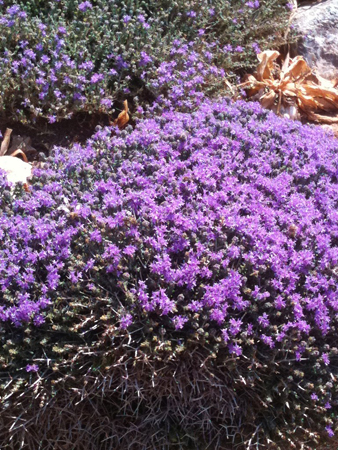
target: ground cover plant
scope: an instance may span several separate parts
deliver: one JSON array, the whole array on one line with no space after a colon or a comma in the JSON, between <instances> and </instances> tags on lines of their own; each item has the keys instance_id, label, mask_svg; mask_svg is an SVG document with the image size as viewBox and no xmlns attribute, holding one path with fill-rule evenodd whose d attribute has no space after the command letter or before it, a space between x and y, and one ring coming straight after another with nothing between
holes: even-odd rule
<instances>
[{"instance_id":1,"label":"ground cover plant","mask_svg":"<svg viewBox=\"0 0 338 450\"><path fill-rule=\"evenodd\" d=\"M279 118L255 104L225 100L205 100L193 113L176 112L165 107L162 114L140 121L134 130L101 129L84 147L57 148L47 166L37 171L29 194L18 186L12 195L4 178L1 183L1 314L2 408L0 432L3 448L17 448L22 441L27 448L65 448L65 444L81 448L166 448L171 446L228 448L235 444L242 448L278 448L284 440L288 448L302 444L312 449L323 433L332 437L336 426L337 328L337 141L317 128Z\"/></svg>"},{"instance_id":2,"label":"ground cover plant","mask_svg":"<svg viewBox=\"0 0 338 450\"><path fill-rule=\"evenodd\" d=\"M234 73L255 66L257 52L284 43L283 35L292 6L286 1L266 0L246 1L238 0L231 2L222 0L208 1L179 0L175 2L160 0L155 3L147 1L115 1L99 0L91 1L71 0L49 1L31 0L23 2L4 0L0 3L0 68L1 84L0 117L32 124L44 117L50 124L63 118L69 118L78 111L111 113L115 101L119 99L140 97L145 101L154 100L148 85L148 78L155 75L160 64L168 60L173 42L177 39L183 39L187 42L194 40L207 43L215 42L213 59L228 72L229 79L235 82Z\"/></svg>"},{"instance_id":3,"label":"ground cover plant","mask_svg":"<svg viewBox=\"0 0 338 450\"><path fill-rule=\"evenodd\" d=\"M291 4L271 1L156 2L88 1L67 0L18 2L0 0L2 103L2 114L31 124L42 118L52 123L77 112L110 113L118 101L128 99L132 107L130 124L123 132L115 127L98 127L94 136L82 145L55 147L46 161L35 168L30 187L11 186L0 172L0 447L6 449L207 449L312 449L331 441L337 428L337 235L337 141L317 128L279 118L257 105L222 98L232 77L256 63L256 53L280 41Z\"/></svg>"}]
</instances>

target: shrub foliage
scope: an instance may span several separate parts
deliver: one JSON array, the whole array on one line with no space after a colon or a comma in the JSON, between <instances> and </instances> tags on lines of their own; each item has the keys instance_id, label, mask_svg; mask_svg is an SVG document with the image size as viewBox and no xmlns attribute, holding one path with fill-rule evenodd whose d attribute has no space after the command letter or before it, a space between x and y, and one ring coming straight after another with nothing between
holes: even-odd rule
<instances>
[{"instance_id":1,"label":"shrub foliage","mask_svg":"<svg viewBox=\"0 0 338 450\"><path fill-rule=\"evenodd\" d=\"M78 111L99 112L110 112L114 101L121 96L129 95L130 99L141 95L148 100L147 77L153 77L161 63L167 61L173 42L177 39L215 44L213 59L229 73L246 69L256 63L256 52L284 42L283 34L289 14L286 1L265 0L252 2L215 0L214 2L186 0L172 2L161 0L155 2L134 0L122 1L95 0L91 1L71 0L50 1L30 0L19 2L3 0L0 4L0 74L1 78L0 113L2 117L32 122L42 117L51 122L70 117Z\"/></svg>"}]
</instances>

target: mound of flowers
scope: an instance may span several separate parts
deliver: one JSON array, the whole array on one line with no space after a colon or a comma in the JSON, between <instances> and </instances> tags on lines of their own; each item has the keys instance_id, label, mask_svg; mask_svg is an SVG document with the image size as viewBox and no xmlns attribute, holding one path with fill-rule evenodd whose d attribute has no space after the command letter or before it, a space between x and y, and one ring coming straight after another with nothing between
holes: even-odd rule
<instances>
[{"instance_id":1,"label":"mound of flowers","mask_svg":"<svg viewBox=\"0 0 338 450\"><path fill-rule=\"evenodd\" d=\"M34 402L21 394L33 390L40 423L48 412L44 404L56 405L62 391L74 396L71 409L69 397L64 401L70 411L93 399L102 417L102 428L91 435L93 449L103 432L119 447L131 445L125 432L133 434L135 448L146 438L150 447L196 435L202 442L217 442L220 449L231 441L248 448L259 443L272 444L284 440L288 444L317 442L322 434L334 435L337 395L338 179L337 141L318 128L282 119L264 110L256 103L232 102L226 99L215 102L205 100L193 114L164 110L162 114L140 121L134 130L99 129L86 146L75 145L71 151L57 147L44 168L36 169L30 193L18 186L13 192L3 177L1 181L0 253L1 319L2 406L0 438L30 441L36 432L48 448L47 426L32 434ZM103 409L104 399L96 397L98 388L115 406ZM78 437L81 429L68 425ZM148 429L154 430L150 444Z\"/></svg>"}]
</instances>

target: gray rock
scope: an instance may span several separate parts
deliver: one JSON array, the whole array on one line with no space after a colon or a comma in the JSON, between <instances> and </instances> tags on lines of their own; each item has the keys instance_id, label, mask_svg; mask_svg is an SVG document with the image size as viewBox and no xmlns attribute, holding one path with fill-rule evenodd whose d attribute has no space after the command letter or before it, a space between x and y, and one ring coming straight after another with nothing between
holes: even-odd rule
<instances>
[{"instance_id":1,"label":"gray rock","mask_svg":"<svg viewBox=\"0 0 338 450\"><path fill-rule=\"evenodd\" d=\"M292 48L292 55L298 54L304 57L311 69L315 69L318 74L327 79L333 79L338 77L338 0L323 0L304 4L299 6L292 21L296 31L301 37L296 45Z\"/></svg>"}]
</instances>

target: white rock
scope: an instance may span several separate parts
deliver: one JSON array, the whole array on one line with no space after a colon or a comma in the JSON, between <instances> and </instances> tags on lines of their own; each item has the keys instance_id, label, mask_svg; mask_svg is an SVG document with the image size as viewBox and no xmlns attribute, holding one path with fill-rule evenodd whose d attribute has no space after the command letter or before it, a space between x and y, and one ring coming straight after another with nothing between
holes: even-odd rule
<instances>
[{"instance_id":1,"label":"white rock","mask_svg":"<svg viewBox=\"0 0 338 450\"><path fill-rule=\"evenodd\" d=\"M6 171L8 181L14 184L20 182L25 183L27 182L27 178L31 176L32 172L32 167L30 164L23 161L19 158L10 156L0 156L0 170Z\"/></svg>"}]
</instances>

